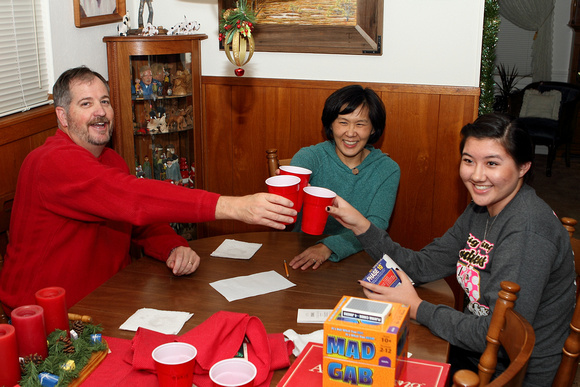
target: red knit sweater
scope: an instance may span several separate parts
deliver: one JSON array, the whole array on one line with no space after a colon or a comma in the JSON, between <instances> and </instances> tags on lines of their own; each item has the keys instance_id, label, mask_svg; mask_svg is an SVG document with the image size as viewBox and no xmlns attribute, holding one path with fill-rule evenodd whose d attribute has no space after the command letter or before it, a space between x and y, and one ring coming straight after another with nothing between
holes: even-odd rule
<instances>
[{"instance_id":1,"label":"red knit sweater","mask_svg":"<svg viewBox=\"0 0 580 387\"><path fill-rule=\"evenodd\" d=\"M129 173L128 167L119 154L107 147L96 159L89 151L77 145L60 129L56 134L28 155L20 170L10 224L10 239L0 277L0 299L7 312L16 307L35 303L34 292L48 286L65 287L68 306L72 306L130 262L129 251L131 240L143 247L146 255L165 261L173 247L188 246L187 241L175 233L167 223L172 222L201 222L214 220L218 194L180 187L164 182L148 179L138 179Z\"/></svg>"}]
</instances>

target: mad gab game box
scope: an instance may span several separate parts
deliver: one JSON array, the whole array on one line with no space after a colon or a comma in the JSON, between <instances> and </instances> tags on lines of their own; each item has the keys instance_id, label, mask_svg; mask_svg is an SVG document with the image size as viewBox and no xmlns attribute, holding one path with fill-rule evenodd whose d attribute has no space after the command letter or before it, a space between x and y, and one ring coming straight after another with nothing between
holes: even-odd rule
<instances>
[{"instance_id":1,"label":"mad gab game box","mask_svg":"<svg viewBox=\"0 0 580 387\"><path fill-rule=\"evenodd\" d=\"M323 362L322 372L323 387L342 386L393 386L401 371L403 364L401 360L406 357L408 349L409 307L398 303L390 303L348 296L344 296L337 305L324 323Z\"/></svg>"}]
</instances>

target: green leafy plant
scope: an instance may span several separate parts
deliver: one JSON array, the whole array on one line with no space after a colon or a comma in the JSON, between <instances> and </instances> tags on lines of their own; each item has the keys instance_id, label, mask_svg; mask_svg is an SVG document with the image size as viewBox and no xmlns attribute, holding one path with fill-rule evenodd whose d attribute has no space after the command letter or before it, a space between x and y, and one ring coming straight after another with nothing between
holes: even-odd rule
<instances>
[{"instance_id":1,"label":"green leafy plant","mask_svg":"<svg viewBox=\"0 0 580 387\"><path fill-rule=\"evenodd\" d=\"M500 83L496 82L499 90L499 99L495 110L507 111L509 98L511 94L517 91L516 85L521 77L519 76L518 71L516 67L511 68L511 70L509 66L504 66L504 63L496 66L500 80Z\"/></svg>"},{"instance_id":2,"label":"green leafy plant","mask_svg":"<svg viewBox=\"0 0 580 387\"><path fill-rule=\"evenodd\" d=\"M251 1L249 5L247 0L238 0L236 3L236 8L232 8L223 10L220 20L219 27L219 40L224 42L226 44L230 44L236 31L246 37L250 37L254 28L257 12L255 6Z\"/></svg>"}]
</instances>

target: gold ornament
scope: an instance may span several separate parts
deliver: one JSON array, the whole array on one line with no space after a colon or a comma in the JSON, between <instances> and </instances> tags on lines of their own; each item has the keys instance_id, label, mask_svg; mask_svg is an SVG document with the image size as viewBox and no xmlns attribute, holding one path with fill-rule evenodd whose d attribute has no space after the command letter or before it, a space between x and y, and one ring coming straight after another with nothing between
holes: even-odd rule
<instances>
[{"instance_id":1,"label":"gold ornament","mask_svg":"<svg viewBox=\"0 0 580 387\"><path fill-rule=\"evenodd\" d=\"M247 63L251 58L254 52L255 46L253 36L249 35L244 37L240 31L234 32L231 44L225 44L225 52L228 59L231 63L239 67L241 67Z\"/></svg>"},{"instance_id":2,"label":"gold ornament","mask_svg":"<svg viewBox=\"0 0 580 387\"><path fill-rule=\"evenodd\" d=\"M236 75L240 76L244 74L244 70L241 67L249 61L254 53L255 46L252 34L256 15L252 2L249 6L247 0L238 0L236 4L236 8L224 10L220 21L220 28L219 39L223 44L227 58L233 64L238 67L235 71Z\"/></svg>"}]
</instances>

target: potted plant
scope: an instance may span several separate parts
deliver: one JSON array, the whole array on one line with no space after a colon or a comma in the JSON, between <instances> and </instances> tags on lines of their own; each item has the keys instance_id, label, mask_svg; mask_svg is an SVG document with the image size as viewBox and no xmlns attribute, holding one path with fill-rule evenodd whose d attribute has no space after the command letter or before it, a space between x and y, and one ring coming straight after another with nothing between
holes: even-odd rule
<instances>
[{"instance_id":1,"label":"potted plant","mask_svg":"<svg viewBox=\"0 0 580 387\"><path fill-rule=\"evenodd\" d=\"M496 80L500 95L496 95L494 110L500 112L507 112L509 107L509 99L511 95L519 90L516 86L519 76L518 71L516 67L512 68L504 66L504 63L496 66L500 80L499 84Z\"/></svg>"}]
</instances>

